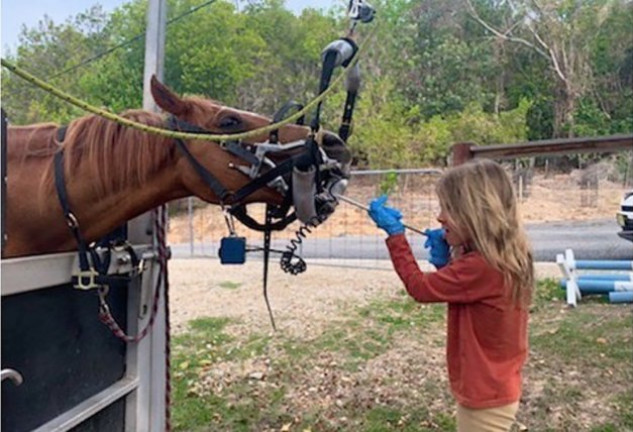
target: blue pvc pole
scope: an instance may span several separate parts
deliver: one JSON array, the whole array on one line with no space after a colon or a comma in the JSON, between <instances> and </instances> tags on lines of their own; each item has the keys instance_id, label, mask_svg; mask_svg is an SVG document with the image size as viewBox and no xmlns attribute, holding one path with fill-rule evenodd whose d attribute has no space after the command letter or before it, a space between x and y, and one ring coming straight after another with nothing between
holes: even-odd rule
<instances>
[{"instance_id":1,"label":"blue pvc pole","mask_svg":"<svg viewBox=\"0 0 633 432\"><path fill-rule=\"evenodd\" d=\"M575 265L576 269L586 269L609 270L633 270L633 261L629 261L607 260L576 260Z\"/></svg>"},{"instance_id":2,"label":"blue pvc pole","mask_svg":"<svg viewBox=\"0 0 633 432\"><path fill-rule=\"evenodd\" d=\"M633 292L633 282L618 281L610 280L578 280L577 284L582 294L603 294L615 291L629 291ZM566 288L567 284L567 280L561 280L561 287Z\"/></svg>"},{"instance_id":3,"label":"blue pvc pole","mask_svg":"<svg viewBox=\"0 0 633 432\"><path fill-rule=\"evenodd\" d=\"M622 273L618 274L612 273L614 274L584 274L578 276L578 280L603 280L624 281L633 281L633 273Z\"/></svg>"},{"instance_id":4,"label":"blue pvc pole","mask_svg":"<svg viewBox=\"0 0 633 432\"><path fill-rule=\"evenodd\" d=\"M610 292L609 295L609 301L612 303L633 303L633 291L621 291L619 292Z\"/></svg>"}]
</instances>

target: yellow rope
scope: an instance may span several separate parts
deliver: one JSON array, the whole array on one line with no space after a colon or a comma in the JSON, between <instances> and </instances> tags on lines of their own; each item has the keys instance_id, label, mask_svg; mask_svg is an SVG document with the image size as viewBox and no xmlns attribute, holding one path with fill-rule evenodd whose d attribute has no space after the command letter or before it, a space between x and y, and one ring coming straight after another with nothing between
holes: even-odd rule
<instances>
[{"instance_id":1,"label":"yellow rope","mask_svg":"<svg viewBox=\"0 0 633 432\"><path fill-rule=\"evenodd\" d=\"M1 57L1 65L20 77L67 102L84 110L120 124L146 132L178 139L191 139L211 141L218 141L237 140L247 138L274 130L294 121L305 114L313 107L320 102L329 94L333 87L341 81L346 73L341 73L326 90L310 102L304 108L281 121L258 129L236 134L206 134L179 132L155 127L132 121L103 109L95 107L64 92L43 81ZM351 62L344 70L344 72L355 65L360 56L360 52L364 49L375 32L376 26L359 47L358 51Z\"/></svg>"}]
</instances>

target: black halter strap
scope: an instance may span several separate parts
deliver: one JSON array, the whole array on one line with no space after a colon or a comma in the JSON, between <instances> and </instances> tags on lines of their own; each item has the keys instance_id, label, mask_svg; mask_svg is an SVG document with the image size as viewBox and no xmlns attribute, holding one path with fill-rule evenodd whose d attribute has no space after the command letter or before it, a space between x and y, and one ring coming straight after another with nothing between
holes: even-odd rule
<instances>
[{"instance_id":1,"label":"black halter strap","mask_svg":"<svg viewBox=\"0 0 633 432\"><path fill-rule=\"evenodd\" d=\"M299 111L303 109L303 105L295 101L291 100L285 104L277 111L273 117L272 123L277 123L283 120L288 114L292 109ZM278 129L275 129L269 133L269 143L278 143ZM303 125L305 120L305 114L297 119L296 124Z\"/></svg>"},{"instance_id":2,"label":"black halter strap","mask_svg":"<svg viewBox=\"0 0 633 432\"><path fill-rule=\"evenodd\" d=\"M64 178L63 155L63 148L55 154L54 159L55 184L58 196L64 215L66 222L72 233L76 241L78 248L80 264L80 268L83 270L88 270L90 266L86 254L88 249L87 244L80 231L78 222L76 216L71 212L66 188Z\"/></svg>"},{"instance_id":3,"label":"black halter strap","mask_svg":"<svg viewBox=\"0 0 633 432\"><path fill-rule=\"evenodd\" d=\"M61 149L54 155L54 166L55 184L59 201L63 211L66 222L74 237L77 245L79 264L81 272L79 276L73 276L72 280L75 285L81 288L93 288L98 285L110 285L116 282L126 282L136 275L140 272L138 256L130 244L124 243L124 247L131 257L132 271L129 275L107 275L111 260L111 249L106 247L103 261L97 252L94 244L88 244L82 234L76 217L71 210L64 177L63 149Z\"/></svg>"},{"instance_id":4,"label":"black halter strap","mask_svg":"<svg viewBox=\"0 0 633 432\"><path fill-rule=\"evenodd\" d=\"M219 199L221 203L224 203L231 194L206 168L199 163L191 153L182 139L176 138L175 142L178 148L183 154L194 168L198 174L213 191ZM207 131L194 125L192 125L181 121L172 115L169 119L169 127L173 130L201 133L210 133Z\"/></svg>"}]
</instances>

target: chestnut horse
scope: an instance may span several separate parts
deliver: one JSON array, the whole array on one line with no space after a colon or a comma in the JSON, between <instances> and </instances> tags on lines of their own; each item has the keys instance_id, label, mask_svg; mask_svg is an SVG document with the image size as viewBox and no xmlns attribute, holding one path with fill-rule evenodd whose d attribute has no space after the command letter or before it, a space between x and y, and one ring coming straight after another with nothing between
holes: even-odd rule
<instances>
[{"instance_id":1,"label":"chestnut horse","mask_svg":"<svg viewBox=\"0 0 633 432\"><path fill-rule=\"evenodd\" d=\"M172 200L194 195L209 203L218 204L220 199L201 177L190 161L178 150L174 139L124 126L95 115L89 115L72 121L68 126L62 141L58 140L59 126L51 123L9 127L7 133L7 162L6 241L2 257L6 258L75 250L77 245L66 221L55 184L54 155L63 150L63 174L69 205L87 242L96 241L134 217ZM270 124L270 119L256 114L223 106L214 101L197 97L181 98L153 77L151 85L152 94L158 106L182 122L212 133L229 134L257 129ZM253 180L236 166L244 165L244 161L214 142L199 140L186 140L186 146L192 156L230 192L239 190ZM321 149L345 172L349 172L350 154L343 141L336 135L326 132L321 141ZM165 128L166 121L163 115L143 110L130 110L123 113L123 117L151 126ZM284 201L283 192L264 186L245 198L244 202L261 202L278 205ZM307 127L291 124L277 130L280 144L305 140L311 130ZM267 133L247 139L242 148L250 149L267 140ZM291 152L276 153L278 158L289 158Z\"/></svg>"}]
</instances>

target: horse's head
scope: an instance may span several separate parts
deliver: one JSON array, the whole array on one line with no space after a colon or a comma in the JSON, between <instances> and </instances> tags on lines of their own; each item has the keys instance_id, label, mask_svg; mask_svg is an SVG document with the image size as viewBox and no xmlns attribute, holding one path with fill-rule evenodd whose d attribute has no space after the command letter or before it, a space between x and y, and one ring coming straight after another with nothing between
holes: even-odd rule
<instances>
[{"instance_id":1,"label":"horse's head","mask_svg":"<svg viewBox=\"0 0 633 432\"><path fill-rule=\"evenodd\" d=\"M229 194L224 198L211 188L189 156L181 156L183 185L193 194L211 203L236 204L252 202L264 202L280 206L294 204L298 218L305 222L316 216L332 210L332 202L322 205L332 193L343 193L350 172L351 154L342 139L332 132L325 131L314 141L306 143L306 139L310 136L310 128L295 124L287 124L276 131L277 140L270 140L269 133L259 133L239 141L226 141L221 147L217 143L201 140L187 140L186 147L191 155L207 172L212 174ZM152 94L158 106L173 116L172 127L184 131L200 133L235 134L259 129L271 125L271 119L257 114L224 106L214 101L197 97L181 98L153 77L151 83Z\"/></svg>"}]
</instances>

